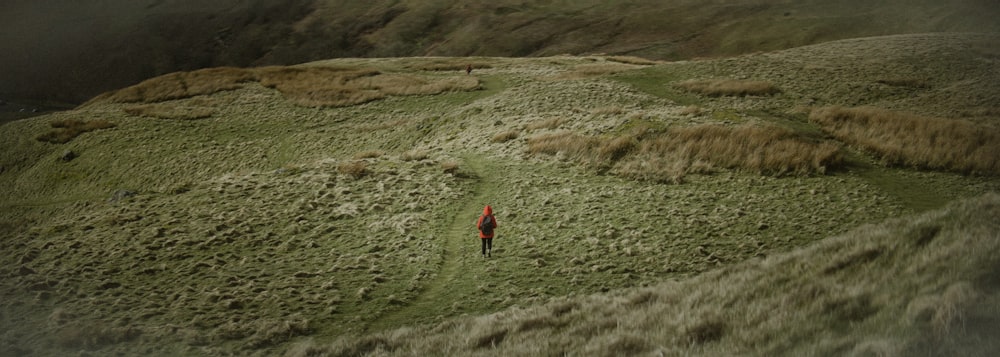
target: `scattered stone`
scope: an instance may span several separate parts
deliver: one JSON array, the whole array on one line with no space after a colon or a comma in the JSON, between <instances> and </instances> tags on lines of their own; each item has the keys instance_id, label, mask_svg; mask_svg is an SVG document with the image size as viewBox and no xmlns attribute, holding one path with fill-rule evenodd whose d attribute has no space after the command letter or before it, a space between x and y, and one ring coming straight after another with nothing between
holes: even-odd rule
<instances>
[{"instance_id":1,"label":"scattered stone","mask_svg":"<svg viewBox=\"0 0 1000 357\"><path fill-rule=\"evenodd\" d=\"M130 197L137 195L138 194L134 191L122 189L119 189L114 192L112 196L109 200L109 202L117 202Z\"/></svg>"},{"instance_id":2,"label":"scattered stone","mask_svg":"<svg viewBox=\"0 0 1000 357\"><path fill-rule=\"evenodd\" d=\"M66 150L60 157L60 160L67 162L71 161L77 157L79 156L74 152L70 150Z\"/></svg>"}]
</instances>

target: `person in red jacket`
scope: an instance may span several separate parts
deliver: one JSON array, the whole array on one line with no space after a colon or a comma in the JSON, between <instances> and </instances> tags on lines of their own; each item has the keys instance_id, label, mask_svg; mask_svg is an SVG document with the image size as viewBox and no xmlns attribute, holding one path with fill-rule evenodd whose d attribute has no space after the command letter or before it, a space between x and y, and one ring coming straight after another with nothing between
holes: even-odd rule
<instances>
[{"instance_id":1,"label":"person in red jacket","mask_svg":"<svg viewBox=\"0 0 1000 357\"><path fill-rule=\"evenodd\" d=\"M495 234L494 230L498 226L495 218L493 214L491 206L486 205L481 216L479 218L477 222L477 227L481 241L482 251L483 258L491 257L492 245L492 241Z\"/></svg>"}]
</instances>

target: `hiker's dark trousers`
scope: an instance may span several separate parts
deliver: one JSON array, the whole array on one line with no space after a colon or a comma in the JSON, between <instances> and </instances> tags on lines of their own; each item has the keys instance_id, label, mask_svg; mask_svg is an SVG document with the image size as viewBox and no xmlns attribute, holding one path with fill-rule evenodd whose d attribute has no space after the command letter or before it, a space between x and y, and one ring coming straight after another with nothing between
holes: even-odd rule
<instances>
[{"instance_id":1,"label":"hiker's dark trousers","mask_svg":"<svg viewBox=\"0 0 1000 357\"><path fill-rule=\"evenodd\" d=\"M493 238L481 238L482 244L482 254L484 255L488 254L487 253L488 248L491 252L492 248L492 242Z\"/></svg>"}]
</instances>

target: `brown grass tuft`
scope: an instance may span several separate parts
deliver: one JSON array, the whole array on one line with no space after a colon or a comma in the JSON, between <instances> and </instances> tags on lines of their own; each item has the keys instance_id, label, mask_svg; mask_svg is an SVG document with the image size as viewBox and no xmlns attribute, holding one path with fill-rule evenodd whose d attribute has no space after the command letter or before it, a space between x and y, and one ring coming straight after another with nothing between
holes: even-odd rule
<instances>
[{"instance_id":1,"label":"brown grass tuft","mask_svg":"<svg viewBox=\"0 0 1000 357\"><path fill-rule=\"evenodd\" d=\"M429 95L452 91L467 91L479 89L480 85L478 78L466 76L435 77L400 74L388 74L372 69L321 67L269 67L258 70L261 84L279 90L286 98L299 105L313 107L333 107L355 105L384 98L391 95Z\"/></svg>"},{"instance_id":2,"label":"brown grass tuft","mask_svg":"<svg viewBox=\"0 0 1000 357\"><path fill-rule=\"evenodd\" d=\"M686 174L707 172L713 167L744 170L773 175L797 174L801 175L820 174L842 165L843 159L840 147L830 142L815 142L786 129L774 126L751 126L728 127L719 125L703 125L686 128L676 128L660 132L645 130L638 130L622 136L603 138L586 137L569 132L563 132L540 135L528 139L528 152L534 154L564 155L596 168L610 168L619 175L636 179L679 183Z\"/></svg>"},{"instance_id":3,"label":"brown grass tuft","mask_svg":"<svg viewBox=\"0 0 1000 357\"><path fill-rule=\"evenodd\" d=\"M726 326L725 322L717 318L709 318L694 324L685 329L684 335L692 344L702 344L719 340L726 334Z\"/></svg>"},{"instance_id":4,"label":"brown grass tuft","mask_svg":"<svg viewBox=\"0 0 1000 357\"><path fill-rule=\"evenodd\" d=\"M443 171L448 174L454 175L458 175L461 164L457 161L446 161L441 163L441 167Z\"/></svg>"},{"instance_id":5,"label":"brown grass tuft","mask_svg":"<svg viewBox=\"0 0 1000 357\"><path fill-rule=\"evenodd\" d=\"M401 159L405 161L420 161L428 158L429 154L426 150L420 149L415 149L402 153Z\"/></svg>"},{"instance_id":6,"label":"brown grass tuft","mask_svg":"<svg viewBox=\"0 0 1000 357\"><path fill-rule=\"evenodd\" d=\"M498 143L502 143L510 141L516 139L520 136L520 131L516 130L511 130L503 132L497 134L492 137L492 141Z\"/></svg>"},{"instance_id":7,"label":"brown grass tuft","mask_svg":"<svg viewBox=\"0 0 1000 357\"><path fill-rule=\"evenodd\" d=\"M473 340L472 347L477 348L496 348L496 346L503 342L506 337L508 333L508 330L504 328L505 329L494 330L496 331L490 331L474 339Z\"/></svg>"},{"instance_id":8,"label":"brown grass tuft","mask_svg":"<svg viewBox=\"0 0 1000 357\"><path fill-rule=\"evenodd\" d=\"M414 70L429 71L461 71L464 73L467 67L471 65L474 71L480 69L488 69L493 68L491 64L485 62L475 61L470 61L460 58L442 58L440 59L434 59L406 65L405 68Z\"/></svg>"},{"instance_id":9,"label":"brown grass tuft","mask_svg":"<svg viewBox=\"0 0 1000 357\"><path fill-rule=\"evenodd\" d=\"M384 155L384 152L380 150L370 150L356 153L353 157L356 160L367 159L378 158Z\"/></svg>"},{"instance_id":10,"label":"brown grass tuft","mask_svg":"<svg viewBox=\"0 0 1000 357\"><path fill-rule=\"evenodd\" d=\"M886 164L894 166L906 166L924 169L939 169L971 174L1000 175L1000 131L993 127L978 125L967 120L927 117L868 107L852 108L826 107L811 111L810 120L819 124L823 130L851 145L862 148L879 156Z\"/></svg>"},{"instance_id":11,"label":"brown grass tuft","mask_svg":"<svg viewBox=\"0 0 1000 357\"><path fill-rule=\"evenodd\" d=\"M222 91L238 89L243 87L244 83L254 81L255 77L252 71L245 69L229 67L203 69L189 72L177 72L149 79L130 87L100 95L88 102L103 101L122 103L151 103L210 94Z\"/></svg>"},{"instance_id":12,"label":"brown grass tuft","mask_svg":"<svg viewBox=\"0 0 1000 357\"><path fill-rule=\"evenodd\" d=\"M710 96L762 96L776 94L780 92L778 88L769 82L726 79L709 79L707 80L689 80L680 82L675 85L678 87L690 91Z\"/></svg>"},{"instance_id":13,"label":"brown grass tuft","mask_svg":"<svg viewBox=\"0 0 1000 357\"><path fill-rule=\"evenodd\" d=\"M367 165L364 161L358 160L353 161L345 162L338 164L337 169L339 173L350 176L356 179L361 178L365 176L369 173Z\"/></svg>"},{"instance_id":14,"label":"brown grass tuft","mask_svg":"<svg viewBox=\"0 0 1000 357\"><path fill-rule=\"evenodd\" d=\"M258 82L262 85L279 91L289 100L299 105L313 107L331 107L355 105L395 95L430 95L453 91L469 91L481 88L479 80L475 77L461 75L447 76L423 76L406 74L386 73L367 68L310 67L271 66L254 69L228 68L212 68L189 72L177 72L150 79L130 87L100 95L89 102L104 101L123 103L155 103L242 88L246 82Z\"/></svg>"},{"instance_id":15,"label":"brown grass tuft","mask_svg":"<svg viewBox=\"0 0 1000 357\"><path fill-rule=\"evenodd\" d=\"M112 128L117 125L104 119L98 120L84 121L76 119L67 119L65 120L59 120L51 122L50 126L55 129L36 137L36 140L45 142L62 144L70 141L83 133L96 130L103 129Z\"/></svg>"},{"instance_id":16,"label":"brown grass tuft","mask_svg":"<svg viewBox=\"0 0 1000 357\"><path fill-rule=\"evenodd\" d=\"M697 116L703 113L704 113L704 109L699 106L694 105L690 105L685 107L679 112L679 114L684 115L692 115Z\"/></svg>"}]
</instances>

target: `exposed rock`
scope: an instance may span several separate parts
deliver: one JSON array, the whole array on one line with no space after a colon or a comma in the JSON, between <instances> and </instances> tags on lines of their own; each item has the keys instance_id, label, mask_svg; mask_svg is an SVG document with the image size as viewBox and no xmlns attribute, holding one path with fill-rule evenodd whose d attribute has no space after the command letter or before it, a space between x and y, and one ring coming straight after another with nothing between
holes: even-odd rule
<instances>
[{"instance_id":1,"label":"exposed rock","mask_svg":"<svg viewBox=\"0 0 1000 357\"><path fill-rule=\"evenodd\" d=\"M119 189L114 192L112 196L109 200L109 202L117 202L126 198L132 197L138 194L137 192L123 189Z\"/></svg>"},{"instance_id":2,"label":"exposed rock","mask_svg":"<svg viewBox=\"0 0 1000 357\"><path fill-rule=\"evenodd\" d=\"M79 156L74 152L70 150L66 150L60 157L60 160L67 162L71 161L77 157Z\"/></svg>"}]
</instances>

